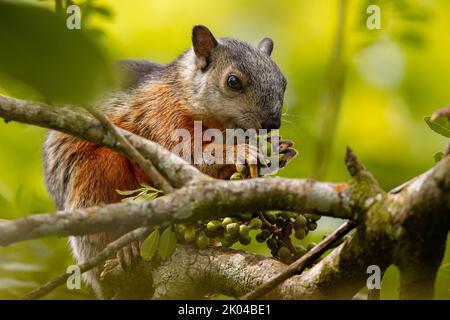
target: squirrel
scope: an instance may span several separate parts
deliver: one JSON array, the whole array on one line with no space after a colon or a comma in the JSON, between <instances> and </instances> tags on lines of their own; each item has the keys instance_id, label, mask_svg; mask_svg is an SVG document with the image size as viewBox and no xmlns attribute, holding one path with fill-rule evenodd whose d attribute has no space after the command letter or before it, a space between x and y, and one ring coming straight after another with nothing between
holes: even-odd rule
<instances>
[{"instance_id":1,"label":"squirrel","mask_svg":"<svg viewBox=\"0 0 450 320\"><path fill-rule=\"evenodd\" d=\"M158 143L171 151L176 142L171 139L171 131L182 128L192 131L194 120L201 120L205 128L278 129L281 123L281 111L287 82L279 68L270 58L274 42L269 38L262 39L256 47L232 38L215 38L207 27L199 25L192 28L192 47L181 54L170 64L164 65L142 60L128 60L118 63L129 76L126 87L98 103L98 108L117 126ZM139 188L139 182L152 182L134 162L107 148L60 132L50 131L45 142L44 151L46 184L59 210L69 210L122 201L116 190L129 190ZM78 263L82 263L98 254L107 244L124 234L126 229L113 232L68 238L73 254ZM215 178L228 179L238 166L228 165L202 164L197 167L203 172ZM139 243L133 243L118 251L117 256L124 268L130 265L135 257L139 257ZM101 269L97 267L83 275L84 279L93 289L99 298L106 298L99 280ZM290 142L284 142L284 149L288 158L295 155ZM236 148L236 153L243 149Z\"/></svg>"}]
</instances>

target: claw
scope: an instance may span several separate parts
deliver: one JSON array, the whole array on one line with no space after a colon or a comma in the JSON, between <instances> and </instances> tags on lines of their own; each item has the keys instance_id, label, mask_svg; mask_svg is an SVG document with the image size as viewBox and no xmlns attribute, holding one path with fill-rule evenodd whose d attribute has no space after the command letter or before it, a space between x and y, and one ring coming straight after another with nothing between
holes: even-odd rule
<instances>
[{"instance_id":1,"label":"claw","mask_svg":"<svg viewBox=\"0 0 450 320\"><path fill-rule=\"evenodd\" d=\"M132 254L134 258L136 258L140 256L140 243L139 243L135 241L131 243Z\"/></svg>"},{"instance_id":2,"label":"claw","mask_svg":"<svg viewBox=\"0 0 450 320\"><path fill-rule=\"evenodd\" d=\"M259 176L258 171L258 166L255 164L252 164L248 165L250 172L250 177L253 178L257 178Z\"/></svg>"},{"instance_id":3,"label":"claw","mask_svg":"<svg viewBox=\"0 0 450 320\"><path fill-rule=\"evenodd\" d=\"M120 265L124 271L128 271L131 267L137 260L140 256L140 242L136 241L134 241L121 249L117 252L116 256L118 261Z\"/></svg>"},{"instance_id":4,"label":"claw","mask_svg":"<svg viewBox=\"0 0 450 320\"><path fill-rule=\"evenodd\" d=\"M245 144L243 145L238 145L236 148L236 155L237 161L235 166L237 171L245 178L249 175L253 178L259 177L259 167L264 166L266 167L267 165L265 157L259 152L257 148Z\"/></svg>"},{"instance_id":5,"label":"claw","mask_svg":"<svg viewBox=\"0 0 450 320\"><path fill-rule=\"evenodd\" d=\"M281 168L283 168L287 163L289 161L297 155L298 153L295 149L289 148L283 153L281 158L279 162L280 169Z\"/></svg>"},{"instance_id":6,"label":"claw","mask_svg":"<svg viewBox=\"0 0 450 320\"><path fill-rule=\"evenodd\" d=\"M285 141L280 141L278 146L279 152L279 153L283 153L287 150L293 146L293 142L288 140L283 140Z\"/></svg>"}]
</instances>

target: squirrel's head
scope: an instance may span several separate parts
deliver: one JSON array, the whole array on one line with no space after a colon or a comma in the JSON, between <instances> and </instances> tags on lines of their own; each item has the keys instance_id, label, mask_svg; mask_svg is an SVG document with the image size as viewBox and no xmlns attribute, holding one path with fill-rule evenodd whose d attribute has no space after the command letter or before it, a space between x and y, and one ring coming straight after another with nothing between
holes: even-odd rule
<instances>
[{"instance_id":1,"label":"squirrel's head","mask_svg":"<svg viewBox=\"0 0 450 320\"><path fill-rule=\"evenodd\" d=\"M211 32L204 26L198 25L192 29L192 47L179 59L180 71L189 102L198 110L198 115L204 122L219 123L223 128L264 129L279 129L281 120L281 112L286 84L286 80L279 68L270 57L273 47L272 39L265 38L255 47L250 45L245 42L229 38L215 39Z\"/></svg>"}]
</instances>

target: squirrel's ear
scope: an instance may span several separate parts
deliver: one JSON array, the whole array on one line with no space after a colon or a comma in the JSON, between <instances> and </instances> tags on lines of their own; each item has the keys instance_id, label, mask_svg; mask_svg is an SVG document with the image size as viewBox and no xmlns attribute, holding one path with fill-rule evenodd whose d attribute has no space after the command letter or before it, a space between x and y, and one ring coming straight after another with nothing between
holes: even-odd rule
<instances>
[{"instance_id":1,"label":"squirrel's ear","mask_svg":"<svg viewBox=\"0 0 450 320\"><path fill-rule=\"evenodd\" d=\"M217 41L212 34L208 28L202 25L197 25L193 27L192 34L192 42L194 51L197 57L203 59L207 62L209 60L211 52L217 45Z\"/></svg>"},{"instance_id":2,"label":"squirrel's ear","mask_svg":"<svg viewBox=\"0 0 450 320\"><path fill-rule=\"evenodd\" d=\"M272 39L266 37L261 40L258 45L258 49L265 53L269 56L271 55L273 48L273 43Z\"/></svg>"}]
</instances>

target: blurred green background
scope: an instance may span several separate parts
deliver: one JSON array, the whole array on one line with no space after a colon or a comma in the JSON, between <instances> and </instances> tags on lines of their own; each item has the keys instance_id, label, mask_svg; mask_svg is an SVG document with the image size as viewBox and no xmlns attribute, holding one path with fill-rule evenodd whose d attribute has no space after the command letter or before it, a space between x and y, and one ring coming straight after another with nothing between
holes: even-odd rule
<instances>
[{"instance_id":1,"label":"blurred green background","mask_svg":"<svg viewBox=\"0 0 450 320\"><path fill-rule=\"evenodd\" d=\"M266 35L274 39L275 46L272 57L279 65L288 81L281 135L294 141L301 155L279 174L286 177L304 178L318 176L316 168L322 157L317 155L324 119L333 98L329 76L335 72L341 76L341 104L336 129L327 128L333 139L327 173L320 178L331 181L343 181L348 178L343 162L345 147L350 146L387 191L430 168L434 163L433 154L444 149L449 140L432 132L422 119L450 102L450 2L445 0L426 1L402 0L383 1L353 0L347 1L338 67L330 63L336 40L336 29L340 0L293 1L243 0L217 1L99 0L97 1L72 1L82 6L82 32L107 60L142 58L167 64L190 45L190 31L194 24L206 24L217 37L227 36L239 38L255 44ZM14 123L0 122L0 219L13 219L34 213L55 211L55 207L46 190L43 174L42 145L46 133L45 129ZM21 243L0 249L0 298L16 298L62 272L73 262L65 239L52 238ZM35 69L50 61L74 63L78 55L54 57L54 51L63 45L53 44L36 53L32 51L16 60L0 62L0 92L10 96L45 100L29 83L23 84L3 70L1 66L7 64ZM450 252L447 248L444 266L438 276L435 298L450 299ZM382 285L382 299L396 299L398 287L398 271L393 267L388 270ZM93 298L88 289L70 291L62 287L49 294L46 299ZM381 9L381 30L370 30L366 27L367 7L376 3ZM331 232L341 221L321 218L318 229L304 241L319 241L323 234ZM38 37L25 39L17 37L17 45L29 40L31 47L40 43L50 34L38 31ZM23 1L54 11L54 1ZM91 74L80 72L75 84L92 82ZM43 73L36 76L50 82L61 81ZM245 248L268 254L264 247L252 245ZM81 40L77 51L86 50ZM28 23L17 18L15 23ZM19 25L10 25L16 30Z\"/></svg>"}]
</instances>

